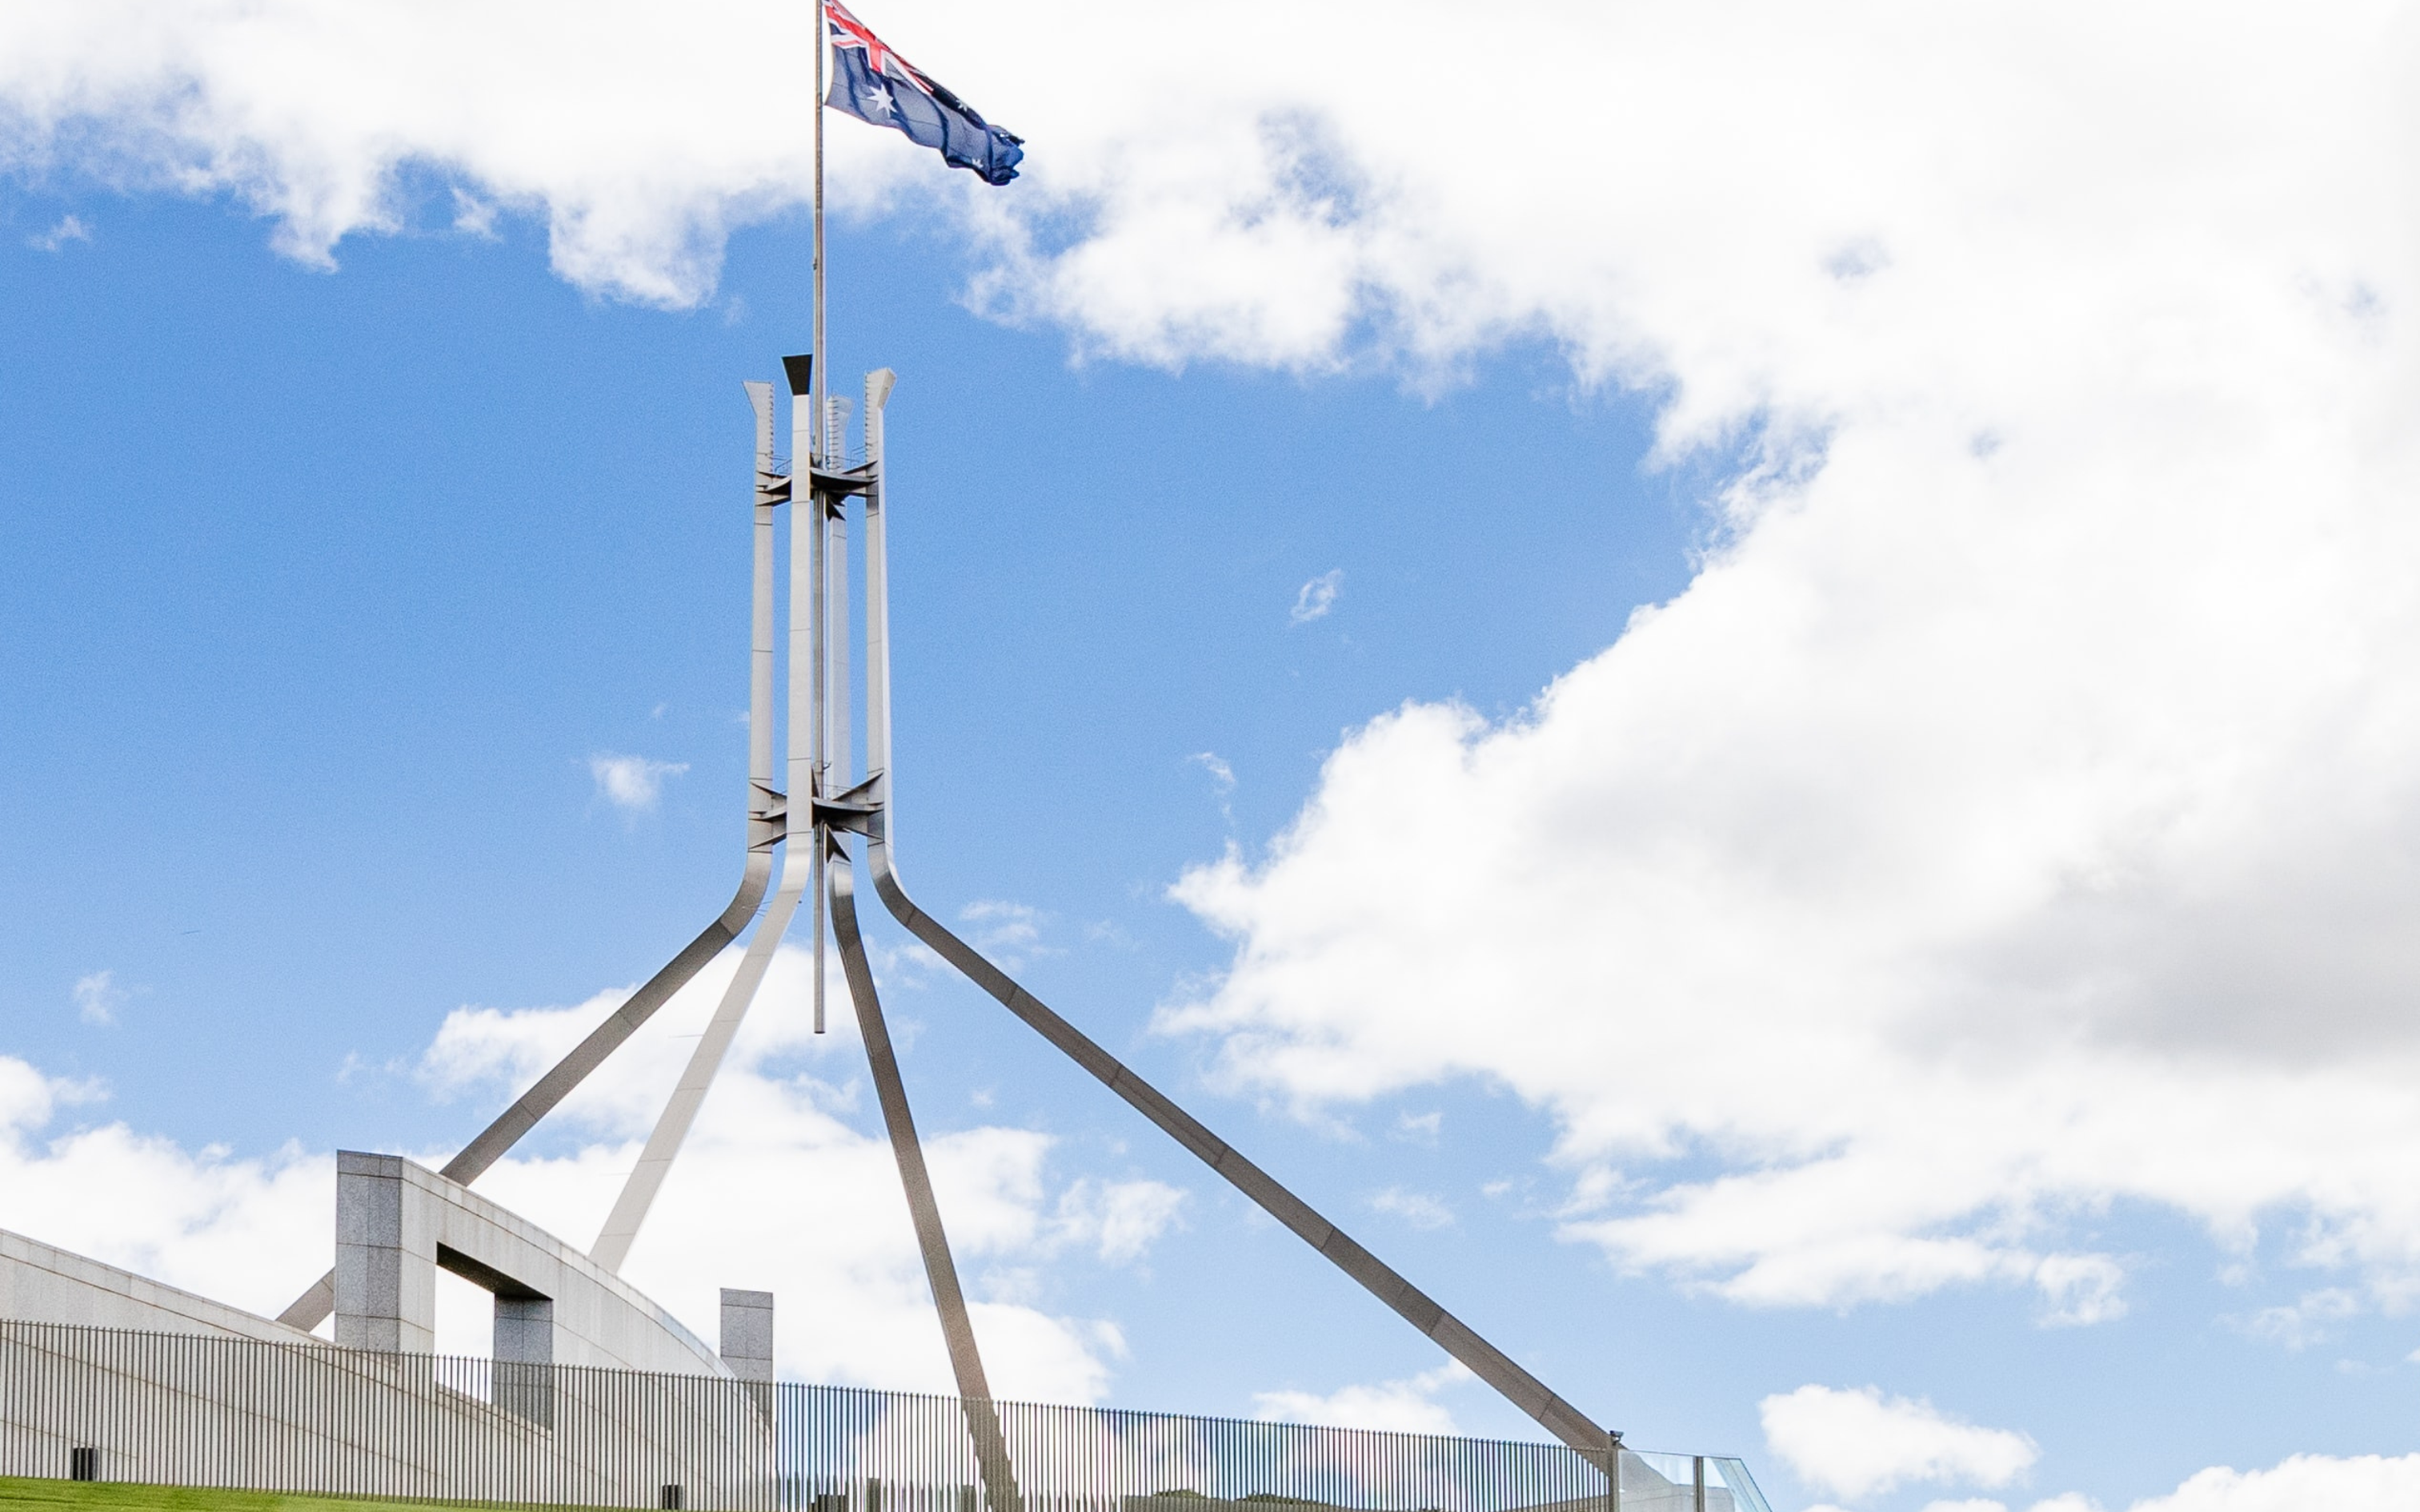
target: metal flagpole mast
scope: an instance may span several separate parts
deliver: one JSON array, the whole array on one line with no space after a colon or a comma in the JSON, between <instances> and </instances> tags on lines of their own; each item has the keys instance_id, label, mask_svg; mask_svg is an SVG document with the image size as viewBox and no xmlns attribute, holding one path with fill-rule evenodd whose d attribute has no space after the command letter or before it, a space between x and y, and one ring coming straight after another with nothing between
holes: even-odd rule
<instances>
[{"instance_id":1,"label":"metal flagpole mast","mask_svg":"<svg viewBox=\"0 0 2420 1512\"><path fill-rule=\"evenodd\" d=\"M813 193L812 265L812 368L808 399L814 452L794 459L794 469L811 478L821 455L826 427L825 393L830 368L827 347L825 218L825 120L830 28L822 0L814 0ZM809 716L814 729L815 786L803 796L812 820L814 801L830 796L822 789L827 685L823 638L824 581L820 558L827 532L825 501L811 494L809 501L817 548L815 663L813 706ZM813 1030L820 1035L826 1028L825 974L826 893L822 879L826 832L820 823L811 824L814 866ZM800 713L793 706L789 717L796 721ZM794 530L807 521L794 517Z\"/></svg>"}]
</instances>

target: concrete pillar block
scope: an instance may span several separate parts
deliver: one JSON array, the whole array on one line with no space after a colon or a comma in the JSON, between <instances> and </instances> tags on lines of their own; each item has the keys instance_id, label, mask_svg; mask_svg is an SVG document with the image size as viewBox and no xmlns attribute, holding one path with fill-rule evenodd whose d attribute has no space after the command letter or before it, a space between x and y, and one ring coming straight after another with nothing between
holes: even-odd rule
<instances>
[{"instance_id":1,"label":"concrete pillar block","mask_svg":"<svg viewBox=\"0 0 2420 1512\"><path fill-rule=\"evenodd\" d=\"M739 1380L769 1381L774 1378L773 1293L726 1288L721 1290L720 1355Z\"/></svg>"},{"instance_id":2,"label":"concrete pillar block","mask_svg":"<svg viewBox=\"0 0 2420 1512\"><path fill-rule=\"evenodd\" d=\"M421 1224L407 1223L405 1163L398 1157L341 1150L338 1155L335 1335L341 1347L390 1352L430 1352L435 1343L434 1247ZM413 1246L414 1229L422 1242Z\"/></svg>"}]
</instances>

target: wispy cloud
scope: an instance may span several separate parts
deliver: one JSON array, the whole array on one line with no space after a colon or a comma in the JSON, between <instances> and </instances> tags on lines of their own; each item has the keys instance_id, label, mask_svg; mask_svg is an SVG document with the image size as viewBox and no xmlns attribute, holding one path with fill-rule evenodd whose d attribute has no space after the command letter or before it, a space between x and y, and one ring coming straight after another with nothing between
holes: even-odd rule
<instances>
[{"instance_id":1,"label":"wispy cloud","mask_svg":"<svg viewBox=\"0 0 2420 1512\"><path fill-rule=\"evenodd\" d=\"M1203 768L1209 775L1216 790L1222 797L1233 793L1236 784L1235 776L1230 764L1214 752L1202 751L1193 754L1188 760Z\"/></svg>"},{"instance_id":2,"label":"wispy cloud","mask_svg":"<svg viewBox=\"0 0 2420 1512\"><path fill-rule=\"evenodd\" d=\"M628 813L651 811L659 804L664 779L685 773L690 768L686 763L662 762L631 755L598 753L588 759L597 796Z\"/></svg>"},{"instance_id":3,"label":"wispy cloud","mask_svg":"<svg viewBox=\"0 0 2420 1512\"><path fill-rule=\"evenodd\" d=\"M105 1026L116 1024L118 1011L125 1003L128 994L115 984L114 970L102 969L79 978L73 985L72 995L80 1017L88 1024Z\"/></svg>"},{"instance_id":4,"label":"wispy cloud","mask_svg":"<svg viewBox=\"0 0 2420 1512\"><path fill-rule=\"evenodd\" d=\"M2360 1297L2342 1288L2328 1288L2307 1293L2291 1304L2272 1306L2246 1317L2227 1320L2246 1335L2281 1345L2289 1351L2297 1351L2329 1338L2332 1324L2358 1315L2364 1309Z\"/></svg>"},{"instance_id":5,"label":"wispy cloud","mask_svg":"<svg viewBox=\"0 0 2420 1512\"><path fill-rule=\"evenodd\" d=\"M1368 1201L1374 1211L1402 1218L1415 1227L1423 1230L1435 1230L1452 1226L1456 1221L1454 1213L1443 1200L1435 1196L1392 1185L1376 1193Z\"/></svg>"},{"instance_id":6,"label":"wispy cloud","mask_svg":"<svg viewBox=\"0 0 2420 1512\"><path fill-rule=\"evenodd\" d=\"M970 927L971 942L1010 966L1031 957L1061 953L1057 949L1043 944L1043 927L1049 917L1031 905L997 899L976 901L960 909L959 919Z\"/></svg>"},{"instance_id":7,"label":"wispy cloud","mask_svg":"<svg viewBox=\"0 0 2420 1512\"><path fill-rule=\"evenodd\" d=\"M1236 785L1236 777L1230 764L1215 752L1205 750L1195 753L1187 759L1190 763L1199 766L1208 775L1222 818L1232 825L1233 817L1232 800Z\"/></svg>"},{"instance_id":8,"label":"wispy cloud","mask_svg":"<svg viewBox=\"0 0 2420 1512\"><path fill-rule=\"evenodd\" d=\"M46 231L26 239L27 245L40 251L56 253L71 242L90 242L91 232L88 226L73 214L67 214Z\"/></svg>"},{"instance_id":9,"label":"wispy cloud","mask_svg":"<svg viewBox=\"0 0 2420 1512\"><path fill-rule=\"evenodd\" d=\"M1343 571L1337 567L1302 584L1290 613L1290 623L1298 625L1322 618L1330 612L1340 594Z\"/></svg>"}]
</instances>

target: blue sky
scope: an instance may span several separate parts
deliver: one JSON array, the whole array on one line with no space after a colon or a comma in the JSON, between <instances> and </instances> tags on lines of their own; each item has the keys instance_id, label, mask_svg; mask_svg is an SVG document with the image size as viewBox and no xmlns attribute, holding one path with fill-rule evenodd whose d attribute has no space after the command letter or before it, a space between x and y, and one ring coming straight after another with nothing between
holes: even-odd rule
<instances>
[{"instance_id":1,"label":"blue sky","mask_svg":"<svg viewBox=\"0 0 2420 1512\"><path fill-rule=\"evenodd\" d=\"M1694 23L1525 11L1529 32L1595 72L1653 148L1608 163L1480 121L1422 157L1387 125L1452 61L1317 6L1303 23L1359 66L1326 91L1286 58L1068 11L1118 72L1091 115L1038 83L1048 48L968 8L865 18L1031 142L1028 178L992 193L853 121L834 120L833 363L890 367L903 864L922 901L1565 1394L1649 1447L1745 1453L1779 1506L2217 1509L2406 1497L2420 1353L2413 855L2420 854L2420 711L2405 219L2354 192L2397 81L2348 23L2258 58L2193 37L2149 111L2119 65L2161 29L2112 22L2106 76L2002 15L1916 37L1878 17L1771 36L1718 68ZM248 20L198 11L132 62L61 12L0 48L0 1223L271 1312L325 1266L334 1149L449 1154L533 1070L710 918L736 877L744 775L747 411L738 386L808 344L798 113L777 111L783 66L715 49L793 23L736 5L679 30L643 7L502 28L370 8L350 36L297 0ZM881 970L1001 1389L1202 1412L1275 1412L1527 1436L1528 1426L883 923ZM687 1311L719 1285L772 1285L793 1374L926 1387L946 1380L852 1038L803 1034L799 960L783 963L630 1272ZM584 1243L709 1001L695 992L491 1184ZM2246 159L2253 86L2331 103ZM458 55L513 53L566 24L520 98ZM2072 130L2012 131L2042 90L2067 100Z\"/></svg>"}]
</instances>

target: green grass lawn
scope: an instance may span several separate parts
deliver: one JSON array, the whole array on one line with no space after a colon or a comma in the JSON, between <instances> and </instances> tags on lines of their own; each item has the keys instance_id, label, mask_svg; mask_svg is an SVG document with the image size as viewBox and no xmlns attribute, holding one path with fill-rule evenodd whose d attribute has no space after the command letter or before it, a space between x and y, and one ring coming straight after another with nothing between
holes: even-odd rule
<instances>
[{"instance_id":1,"label":"green grass lawn","mask_svg":"<svg viewBox=\"0 0 2420 1512\"><path fill-rule=\"evenodd\" d=\"M385 1500L320 1497L268 1492L54 1479L0 1477L0 1508L11 1512L408 1512L413 1508L444 1506L458 1509L469 1504L438 1504Z\"/></svg>"}]
</instances>

